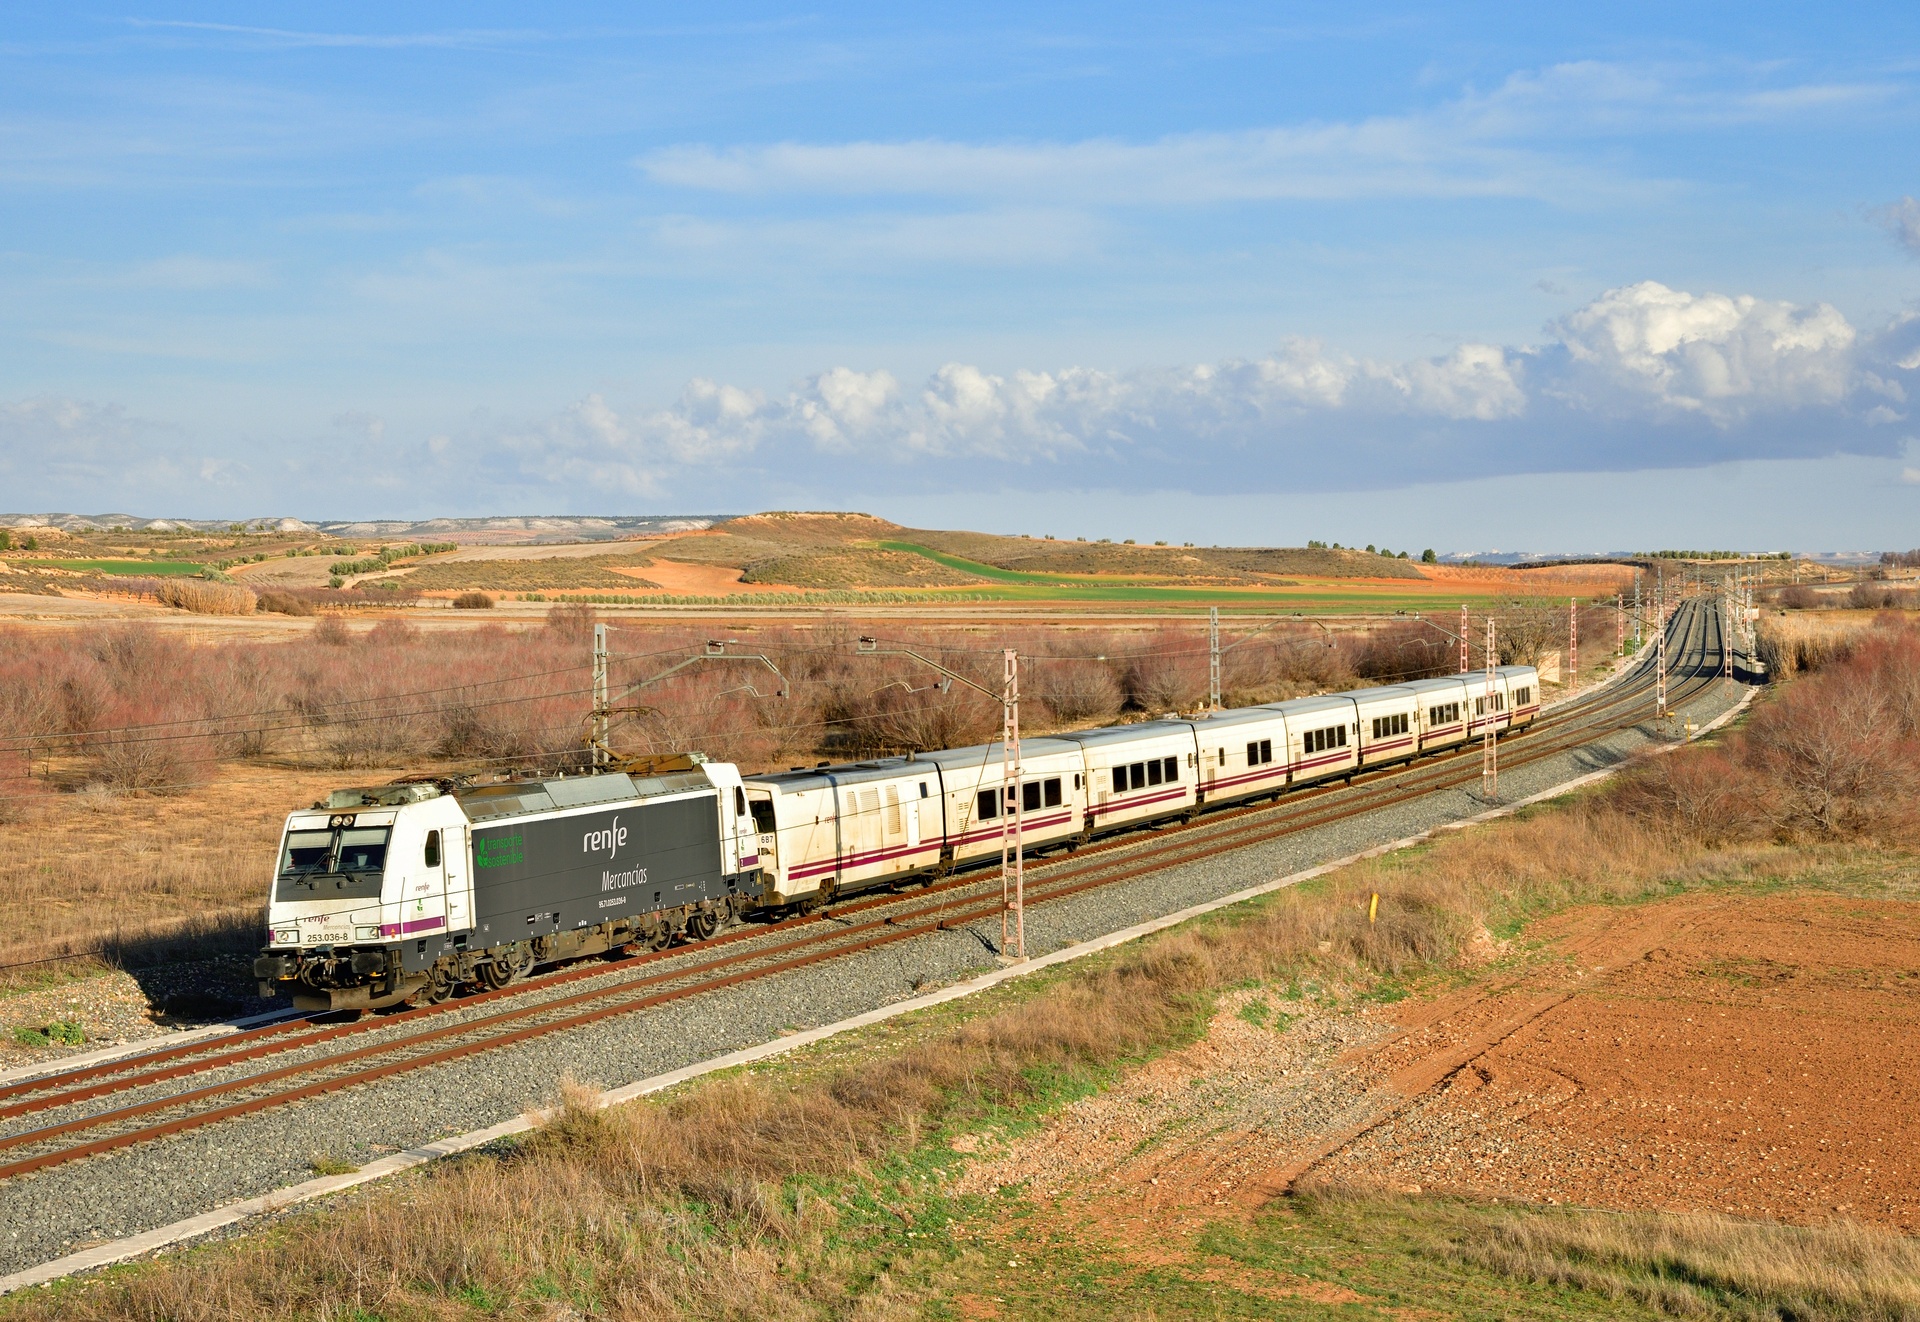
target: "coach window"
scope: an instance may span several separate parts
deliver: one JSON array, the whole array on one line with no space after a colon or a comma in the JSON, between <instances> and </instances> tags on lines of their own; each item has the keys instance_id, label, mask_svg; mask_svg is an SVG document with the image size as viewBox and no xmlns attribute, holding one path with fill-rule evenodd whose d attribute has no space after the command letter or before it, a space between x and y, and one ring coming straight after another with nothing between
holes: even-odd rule
<instances>
[{"instance_id":1,"label":"coach window","mask_svg":"<svg viewBox=\"0 0 1920 1322\"><path fill-rule=\"evenodd\" d=\"M1022 808L1024 812L1036 812L1041 808L1042 798L1042 785L1038 782L1030 782L1022 785Z\"/></svg>"},{"instance_id":2,"label":"coach window","mask_svg":"<svg viewBox=\"0 0 1920 1322\"><path fill-rule=\"evenodd\" d=\"M429 868L436 868L440 866L441 860L441 847L440 834L438 830L428 832L425 843L424 852L424 865Z\"/></svg>"},{"instance_id":3,"label":"coach window","mask_svg":"<svg viewBox=\"0 0 1920 1322\"><path fill-rule=\"evenodd\" d=\"M1062 793L1062 783L1060 778L1049 778L1043 784L1044 796L1044 806L1049 807L1061 806L1063 800Z\"/></svg>"},{"instance_id":4,"label":"coach window","mask_svg":"<svg viewBox=\"0 0 1920 1322\"><path fill-rule=\"evenodd\" d=\"M919 782L920 797L924 799L929 796L928 782Z\"/></svg>"},{"instance_id":5,"label":"coach window","mask_svg":"<svg viewBox=\"0 0 1920 1322\"><path fill-rule=\"evenodd\" d=\"M1114 793L1124 793L1129 789L1128 770L1126 766L1115 766L1112 772Z\"/></svg>"},{"instance_id":6,"label":"coach window","mask_svg":"<svg viewBox=\"0 0 1920 1322\"><path fill-rule=\"evenodd\" d=\"M1176 756L1163 759L1164 771L1164 779L1166 783L1178 783L1180 779L1179 772L1179 758Z\"/></svg>"},{"instance_id":7,"label":"coach window","mask_svg":"<svg viewBox=\"0 0 1920 1322\"><path fill-rule=\"evenodd\" d=\"M978 820L990 820L998 817L999 813L997 808L995 791L989 790L983 790L978 793L976 815Z\"/></svg>"},{"instance_id":8,"label":"coach window","mask_svg":"<svg viewBox=\"0 0 1920 1322\"><path fill-rule=\"evenodd\" d=\"M1150 786L1162 783L1163 775L1163 764L1157 759L1146 763L1146 783Z\"/></svg>"},{"instance_id":9,"label":"coach window","mask_svg":"<svg viewBox=\"0 0 1920 1322\"><path fill-rule=\"evenodd\" d=\"M1226 752L1223 746L1218 751L1218 765L1222 767L1226 766Z\"/></svg>"}]
</instances>

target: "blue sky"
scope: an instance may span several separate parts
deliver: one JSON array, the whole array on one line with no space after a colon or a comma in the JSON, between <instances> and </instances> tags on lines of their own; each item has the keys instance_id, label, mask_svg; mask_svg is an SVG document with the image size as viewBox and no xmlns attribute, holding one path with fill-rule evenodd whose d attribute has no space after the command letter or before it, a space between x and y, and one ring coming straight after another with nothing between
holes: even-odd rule
<instances>
[{"instance_id":1,"label":"blue sky","mask_svg":"<svg viewBox=\"0 0 1920 1322\"><path fill-rule=\"evenodd\" d=\"M338 517L852 507L928 524L1214 542L1379 541L1458 549L1713 544L1823 548L1920 544L1920 150L1920 12L1908 6L1425 6L889 6L520 7L387 5L0 10L0 508Z\"/></svg>"}]
</instances>

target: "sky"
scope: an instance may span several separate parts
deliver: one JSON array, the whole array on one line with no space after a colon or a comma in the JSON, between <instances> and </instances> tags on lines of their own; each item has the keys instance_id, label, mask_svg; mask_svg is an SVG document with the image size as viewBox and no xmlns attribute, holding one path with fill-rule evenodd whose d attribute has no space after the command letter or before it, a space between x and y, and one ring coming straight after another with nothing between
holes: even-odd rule
<instances>
[{"instance_id":1,"label":"sky","mask_svg":"<svg viewBox=\"0 0 1920 1322\"><path fill-rule=\"evenodd\" d=\"M859 509L921 526L1200 542L1562 551L1692 546L1870 550L1920 544L1920 9L1910 5L1133 5L180 5L109 8L0 5L0 510L220 517L397 518L543 513L734 513L773 508Z\"/></svg>"}]
</instances>

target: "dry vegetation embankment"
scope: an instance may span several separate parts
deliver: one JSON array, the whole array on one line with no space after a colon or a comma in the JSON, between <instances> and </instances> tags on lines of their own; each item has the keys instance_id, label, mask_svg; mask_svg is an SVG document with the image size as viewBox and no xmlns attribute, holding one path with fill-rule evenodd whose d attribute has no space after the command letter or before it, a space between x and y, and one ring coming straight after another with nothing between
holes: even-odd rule
<instances>
[{"instance_id":1,"label":"dry vegetation embankment","mask_svg":"<svg viewBox=\"0 0 1920 1322\"><path fill-rule=\"evenodd\" d=\"M1220 921L1189 927L1058 980L1029 1001L907 1048L814 1077L716 1079L665 1099L598 1112L576 1091L545 1128L507 1155L472 1158L326 1211L298 1214L261 1236L13 1307L12 1317L73 1319L546 1316L553 1307L618 1318L908 1316L920 1305L909 1281L939 1279L938 1222L915 1219L939 1194L904 1176L901 1158L950 1130L1013 1114L1195 1033L1215 992L1235 984L1309 975L1357 986L1453 963L1476 933L1580 900L1626 900L1720 879L1798 876L1823 851L1911 847L1920 732L1920 630L1886 625L1831 668L1793 685L1720 746L1683 750L1573 804L1450 839L1420 853L1349 869ZM1501 1272L1639 1300L1679 1315L1865 1318L1913 1317L1920 1292L1912 1243L1863 1228L1760 1228L1687 1217L1450 1219L1430 1214L1435 1249ZM930 1247L873 1253L854 1232L862 1220L920 1228ZM1842 756L1876 774L1836 774ZM1368 922L1366 897L1378 893L1380 921Z\"/></svg>"}]
</instances>

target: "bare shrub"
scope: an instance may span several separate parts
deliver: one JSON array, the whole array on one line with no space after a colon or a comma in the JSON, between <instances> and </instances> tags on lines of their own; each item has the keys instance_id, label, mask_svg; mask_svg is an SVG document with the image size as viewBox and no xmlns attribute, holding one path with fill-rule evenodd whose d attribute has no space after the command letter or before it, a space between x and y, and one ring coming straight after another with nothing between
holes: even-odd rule
<instances>
[{"instance_id":1,"label":"bare shrub","mask_svg":"<svg viewBox=\"0 0 1920 1322\"><path fill-rule=\"evenodd\" d=\"M1415 622L1369 631L1349 646L1349 665L1358 678L1375 684L1389 684L1447 674L1457 669L1457 653L1451 639Z\"/></svg>"},{"instance_id":2,"label":"bare shrub","mask_svg":"<svg viewBox=\"0 0 1920 1322\"><path fill-rule=\"evenodd\" d=\"M1129 704L1142 711L1155 714L1197 707L1205 698L1207 691L1207 650L1204 641L1178 636L1164 636L1142 639L1128 658L1124 681Z\"/></svg>"},{"instance_id":3,"label":"bare shrub","mask_svg":"<svg viewBox=\"0 0 1920 1322\"><path fill-rule=\"evenodd\" d=\"M1054 660L1039 658L1029 662L1031 678L1023 685L1023 691L1036 697L1056 722L1068 725L1110 719L1120 711L1125 699L1125 692L1107 663L1093 659L1069 658Z\"/></svg>"},{"instance_id":4,"label":"bare shrub","mask_svg":"<svg viewBox=\"0 0 1920 1322\"><path fill-rule=\"evenodd\" d=\"M495 604L494 598L486 592L476 591L467 591L459 594L452 599L451 606L455 609L493 609Z\"/></svg>"},{"instance_id":5,"label":"bare shrub","mask_svg":"<svg viewBox=\"0 0 1920 1322\"><path fill-rule=\"evenodd\" d=\"M550 607L545 618L545 628L557 638L571 645L585 646L591 642L596 618L595 610L589 605L574 603L561 603Z\"/></svg>"},{"instance_id":6,"label":"bare shrub","mask_svg":"<svg viewBox=\"0 0 1920 1322\"><path fill-rule=\"evenodd\" d=\"M164 604L195 613L218 615L249 615L255 612L257 601L254 593L247 588L186 578L169 578L160 581L155 595Z\"/></svg>"},{"instance_id":7,"label":"bare shrub","mask_svg":"<svg viewBox=\"0 0 1920 1322\"><path fill-rule=\"evenodd\" d=\"M320 617L313 626L310 636L313 642L325 646L345 646L354 642L354 635L339 615L328 614Z\"/></svg>"},{"instance_id":8,"label":"bare shrub","mask_svg":"<svg viewBox=\"0 0 1920 1322\"><path fill-rule=\"evenodd\" d=\"M421 636L420 631L412 622L402 617L380 620L367 634L364 641L371 646L388 648L408 646L418 642Z\"/></svg>"},{"instance_id":9,"label":"bare shrub","mask_svg":"<svg viewBox=\"0 0 1920 1322\"><path fill-rule=\"evenodd\" d=\"M111 708L107 722L113 729L87 738L84 745L90 757L93 779L115 790L180 793L206 782L217 755L210 739L191 728L183 729L164 723L165 706L130 701Z\"/></svg>"},{"instance_id":10,"label":"bare shrub","mask_svg":"<svg viewBox=\"0 0 1920 1322\"><path fill-rule=\"evenodd\" d=\"M1899 729L1889 694L1880 689L1861 665L1850 664L1790 690L1754 717L1743 741L1747 768L1766 782L1760 805L1779 829L1787 833L1850 834L1871 830L1886 823L1898 808L1911 801L1920 754L1911 737Z\"/></svg>"},{"instance_id":11,"label":"bare shrub","mask_svg":"<svg viewBox=\"0 0 1920 1322\"><path fill-rule=\"evenodd\" d=\"M313 607L302 598L291 593L269 589L258 594L258 609L263 612L269 612L301 617L311 616L315 613Z\"/></svg>"}]
</instances>

